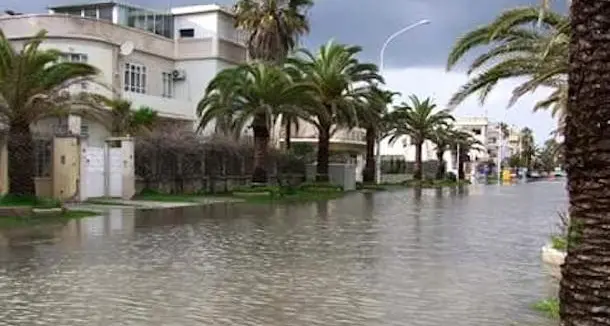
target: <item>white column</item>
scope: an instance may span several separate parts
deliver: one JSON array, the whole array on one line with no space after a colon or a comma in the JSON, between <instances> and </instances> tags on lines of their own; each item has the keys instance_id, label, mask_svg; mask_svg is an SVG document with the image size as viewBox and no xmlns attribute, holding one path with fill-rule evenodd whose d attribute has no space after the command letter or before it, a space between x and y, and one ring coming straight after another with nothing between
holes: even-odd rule
<instances>
[{"instance_id":1,"label":"white column","mask_svg":"<svg viewBox=\"0 0 610 326\"><path fill-rule=\"evenodd\" d=\"M135 196L135 175L134 152L134 144L133 139L123 139L121 142L121 146L123 162L122 175L122 199L128 200Z\"/></svg>"}]
</instances>

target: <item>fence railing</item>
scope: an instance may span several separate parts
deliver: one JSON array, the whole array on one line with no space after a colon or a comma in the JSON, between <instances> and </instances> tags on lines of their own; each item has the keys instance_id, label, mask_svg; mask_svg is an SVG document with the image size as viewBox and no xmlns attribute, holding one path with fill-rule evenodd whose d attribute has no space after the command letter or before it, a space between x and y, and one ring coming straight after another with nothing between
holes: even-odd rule
<instances>
[{"instance_id":1,"label":"fence railing","mask_svg":"<svg viewBox=\"0 0 610 326\"><path fill-rule=\"evenodd\" d=\"M190 132L184 131L157 132L149 136L136 138L135 145L135 170L137 178L136 186L137 190L149 189L165 193L226 192L236 187L250 184L253 169L253 158L254 152L252 143L247 140L237 141L225 138L208 138L204 139ZM305 175L305 163L288 155L272 151L266 164L270 182L301 182Z\"/></svg>"}]
</instances>

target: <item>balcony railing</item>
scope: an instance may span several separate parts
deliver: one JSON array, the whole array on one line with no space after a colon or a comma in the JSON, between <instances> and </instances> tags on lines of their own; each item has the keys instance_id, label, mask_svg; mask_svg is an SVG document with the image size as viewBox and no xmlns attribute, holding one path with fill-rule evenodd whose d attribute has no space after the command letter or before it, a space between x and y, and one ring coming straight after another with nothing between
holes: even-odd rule
<instances>
[{"instance_id":1,"label":"balcony railing","mask_svg":"<svg viewBox=\"0 0 610 326\"><path fill-rule=\"evenodd\" d=\"M362 144L366 143L366 132L359 128L355 128L350 130L342 129L335 132L331 137L331 142L336 142L355 143ZM298 134L293 132L291 136L292 140L307 139L317 139L318 135L317 131L313 130L299 130ZM283 128L280 133L280 138L284 139L286 134Z\"/></svg>"}]
</instances>

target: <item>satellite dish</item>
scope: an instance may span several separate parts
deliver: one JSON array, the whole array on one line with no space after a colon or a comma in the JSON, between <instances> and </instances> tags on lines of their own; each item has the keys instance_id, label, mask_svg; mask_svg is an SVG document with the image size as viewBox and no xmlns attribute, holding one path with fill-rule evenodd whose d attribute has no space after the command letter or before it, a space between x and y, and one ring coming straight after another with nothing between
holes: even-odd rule
<instances>
[{"instance_id":1,"label":"satellite dish","mask_svg":"<svg viewBox=\"0 0 610 326\"><path fill-rule=\"evenodd\" d=\"M130 55L133 51L134 49L134 45L132 41L126 41L120 45L120 53L122 56L126 56Z\"/></svg>"}]
</instances>

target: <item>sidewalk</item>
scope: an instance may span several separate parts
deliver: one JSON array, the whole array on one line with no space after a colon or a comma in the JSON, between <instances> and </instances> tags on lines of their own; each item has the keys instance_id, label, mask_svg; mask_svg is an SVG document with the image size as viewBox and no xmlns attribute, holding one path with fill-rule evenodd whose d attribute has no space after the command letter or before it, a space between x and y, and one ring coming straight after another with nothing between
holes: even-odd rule
<instances>
[{"instance_id":1,"label":"sidewalk","mask_svg":"<svg viewBox=\"0 0 610 326\"><path fill-rule=\"evenodd\" d=\"M243 202L243 200L232 198L224 198L220 197L216 198L205 197L201 197L191 202L169 201L136 200L126 200L115 198L100 198L92 199L80 205L108 206L119 207L130 207L147 209L162 208L170 208L207 205L218 203L234 203Z\"/></svg>"}]
</instances>

